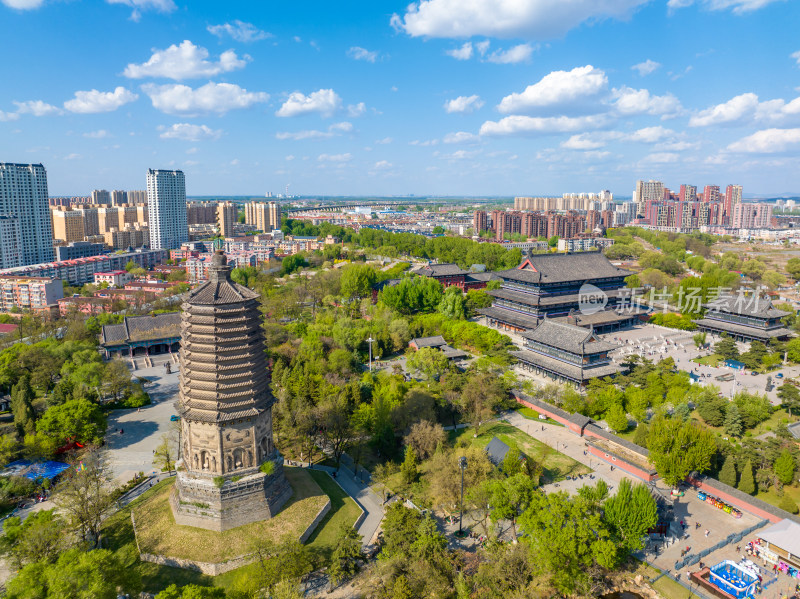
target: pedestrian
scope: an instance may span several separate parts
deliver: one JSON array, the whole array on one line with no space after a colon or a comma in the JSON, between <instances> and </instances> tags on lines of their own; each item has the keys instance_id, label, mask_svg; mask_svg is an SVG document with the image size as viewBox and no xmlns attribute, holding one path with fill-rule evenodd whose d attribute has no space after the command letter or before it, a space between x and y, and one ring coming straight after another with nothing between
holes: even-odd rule
<instances>
[{"instance_id":1,"label":"pedestrian","mask_svg":"<svg viewBox=\"0 0 800 599\"><path fill-rule=\"evenodd\" d=\"M709 535L709 531L707 528L705 531L705 537L708 537Z\"/></svg>"}]
</instances>

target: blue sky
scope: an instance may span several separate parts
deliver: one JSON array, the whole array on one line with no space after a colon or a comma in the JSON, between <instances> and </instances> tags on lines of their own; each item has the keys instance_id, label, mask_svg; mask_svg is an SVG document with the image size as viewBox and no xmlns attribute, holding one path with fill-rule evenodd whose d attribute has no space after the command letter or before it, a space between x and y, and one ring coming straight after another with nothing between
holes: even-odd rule
<instances>
[{"instance_id":1,"label":"blue sky","mask_svg":"<svg viewBox=\"0 0 800 599\"><path fill-rule=\"evenodd\" d=\"M0 0L0 38L6 60L0 94L0 161L44 163L52 195L86 195L94 188L144 189L146 168L182 168L190 195L279 193L328 194L546 195L607 189L629 196L637 178L659 178L675 190L683 182L699 185L741 183L747 194L800 193L800 63L800 2L793 0L448 0L357 2L150 0Z\"/></svg>"}]
</instances>

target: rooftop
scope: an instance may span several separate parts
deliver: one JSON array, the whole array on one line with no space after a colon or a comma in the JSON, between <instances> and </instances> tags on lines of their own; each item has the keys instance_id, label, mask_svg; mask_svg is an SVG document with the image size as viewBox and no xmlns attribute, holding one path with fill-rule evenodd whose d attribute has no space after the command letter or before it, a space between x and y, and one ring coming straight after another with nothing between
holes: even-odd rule
<instances>
[{"instance_id":1,"label":"rooftop","mask_svg":"<svg viewBox=\"0 0 800 599\"><path fill-rule=\"evenodd\" d=\"M151 316L139 316L125 317L123 323L103 326L101 332L101 345L117 345L132 342L163 338L173 338L180 337L180 327L181 317L179 312L172 312Z\"/></svg>"},{"instance_id":2,"label":"rooftop","mask_svg":"<svg viewBox=\"0 0 800 599\"><path fill-rule=\"evenodd\" d=\"M800 554L800 525L788 519L784 519L768 527L758 534L758 537L795 556Z\"/></svg>"},{"instance_id":3,"label":"rooftop","mask_svg":"<svg viewBox=\"0 0 800 599\"><path fill-rule=\"evenodd\" d=\"M419 267L410 271L413 274L430 277L467 275L470 272L462 269L456 264L450 263L446 263L444 264L432 264Z\"/></svg>"},{"instance_id":4,"label":"rooftop","mask_svg":"<svg viewBox=\"0 0 800 599\"><path fill-rule=\"evenodd\" d=\"M723 294L706 304L706 308L712 312L722 312L762 318L780 318L788 315L789 313L781 310L775 309L769 297L762 297L756 294L750 296L740 295Z\"/></svg>"},{"instance_id":5,"label":"rooftop","mask_svg":"<svg viewBox=\"0 0 800 599\"><path fill-rule=\"evenodd\" d=\"M438 336L434 336L419 338L415 338L411 340L410 344L414 345L418 349L426 347L439 347L443 346L447 344L444 338L440 335Z\"/></svg>"},{"instance_id":6,"label":"rooftop","mask_svg":"<svg viewBox=\"0 0 800 599\"><path fill-rule=\"evenodd\" d=\"M616 346L598 339L592 330L569 324L545 318L535 330L523 332L522 336L530 340L578 355L590 354L614 350Z\"/></svg>"},{"instance_id":7,"label":"rooftop","mask_svg":"<svg viewBox=\"0 0 800 599\"><path fill-rule=\"evenodd\" d=\"M516 268L498 272L500 278L533 283L555 283L573 281L587 281L606 278L625 277L629 276L632 272L613 265L603 254L594 252L575 254L542 254L530 256Z\"/></svg>"}]
</instances>

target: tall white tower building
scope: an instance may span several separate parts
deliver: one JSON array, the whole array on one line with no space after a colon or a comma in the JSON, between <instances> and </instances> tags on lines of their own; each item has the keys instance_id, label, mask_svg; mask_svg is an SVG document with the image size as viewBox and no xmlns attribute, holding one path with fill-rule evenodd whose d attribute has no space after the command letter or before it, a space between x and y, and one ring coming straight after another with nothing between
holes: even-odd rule
<instances>
[{"instance_id":1,"label":"tall white tower building","mask_svg":"<svg viewBox=\"0 0 800 599\"><path fill-rule=\"evenodd\" d=\"M149 223L150 243L151 249L176 249L189 240L188 235L187 212L184 172L177 170L169 170L149 169L147 175L147 188Z\"/></svg>"},{"instance_id":2,"label":"tall white tower building","mask_svg":"<svg viewBox=\"0 0 800 599\"><path fill-rule=\"evenodd\" d=\"M40 164L26 164L0 163L0 215L3 219L3 233L0 244L17 244L17 251L0 251L0 269L54 261L53 237L48 195L46 169Z\"/></svg>"}]
</instances>

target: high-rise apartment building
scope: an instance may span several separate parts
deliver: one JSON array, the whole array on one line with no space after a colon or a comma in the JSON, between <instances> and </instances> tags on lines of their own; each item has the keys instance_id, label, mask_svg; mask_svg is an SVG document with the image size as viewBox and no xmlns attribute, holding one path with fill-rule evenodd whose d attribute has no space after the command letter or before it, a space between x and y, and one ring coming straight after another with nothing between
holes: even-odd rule
<instances>
[{"instance_id":1,"label":"high-rise apartment building","mask_svg":"<svg viewBox=\"0 0 800 599\"><path fill-rule=\"evenodd\" d=\"M122 190L113 190L110 197L111 199L111 204L114 206L120 206L128 203L127 192Z\"/></svg>"},{"instance_id":2,"label":"high-rise apartment building","mask_svg":"<svg viewBox=\"0 0 800 599\"><path fill-rule=\"evenodd\" d=\"M720 201L720 187L717 185L705 185L703 193L703 202L716 202Z\"/></svg>"},{"instance_id":3,"label":"high-rise apartment building","mask_svg":"<svg viewBox=\"0 0 800 599\"><path fill-rule=\"evenodd\" d=\"M105 204L107 205L111 203L111 197L110 193L106 190L93 190L92 195L92 204Z\"/></svg>"},{"instance_id":4,"label":"high-rise apartment building","mask_svg":"<svg viewBox=\"0 0 800 599\"><path fill-rule=\"evenodd\" d=\"M147 204L147 190L127 190L127 202L130 204Z\"/></svg>"},{"instance_id":5,"label":"high-rise apartment building","mask_svg":"<svg viewBox=\"0 0 800 599\"><path fill-rule=\"evenodd\" d=\"M238 215L238 206L232 202L220 202L217 206L217 223L219 234L223 237L231 237L234 235L233 231L234 225L237 221Z\"/></svg>"},{"instance_id":6,"label":"high-rise apartment building","mask_svg":"<svg viewBox=\"0 0 800 599\"><path fill-rule=\"evenodd\" d=\"M0 215L0 267L9 268L20 266L20 245L18 219L15 217Z\"/></svg>"},{"instance_id":7,"label":"high-rise apartment building","mask_svg":"<svg viewBox=\"0 0 800 599\"><path fill-rule=\"evenodd\" d=\"M187 206L187 221L189 225L216 224L216 214L217 202L211 201L205 202L190 202Z\"/></svg>"},{"instance_id":8,"label":"high-rise apartment building","mask_svg":"<svg viewBox=\"0 0 800 599\"><path fill-rule=\"evenodd\" d=\"M148 211L151 249L176 249L189 240L188 234L187 211L184 173L179 170L171 170L149 169L147 175Z\"/></svg>"},{"instance_id":9,"label":"high-rise apartment building","mask_svg":"<svg viewBox=\"0 0 800 599\"><path fill-rule=\"evenodd\" d=\"M483 231L487 230L488 226L487 219L487 215L485 211L475 211L473 215L473 230L475 235L479 234Z\"/></svg>"},{"instance_id":10,"label":"high-rise apartment building","mask_svg":"<svg viewBox=\"0 0 800 599\"><path fill-rule=\"evenodd\" d=\"M53 238L56 242L63 243L67 243L77 241L83 241L85 236L84 221L82 211L67 209L53 210L52 213Z\"/></svg>"},{"instance_id":11,"label":"high-rise apartment building","mask_svg":"<svg viewBox=\"0 0 800 599\"><path fill-rule=\"evenodd\" d=\"M266 232L281 228L279 205L275 202L253 202L245 204L245 223L254 225L257 229Z\"/></svg>"},{"instance_id":12,"label":"high-rise apartment building","mask_svg":"<svg viewBox=\"0 0 800 599\"><path fill-rule=\"evenodd\" d=\"M637 207L637 216L646 216L646 207L648 202L662 201L664 198L664 187L662 182L654 180L644 181L638 179L633 199Z\"/></svg>"},{"instance_id":13,"label":"high-rise apartment building","mask_svg":"<svg viewBox=\"0 0 800 599\"><path fill-rule=\"evenodd\" d=\"M773 207L771 205L752 203L739 203L733 206L732 219L732 226L736 228L769 228L771 225Z\"/></svg>"},{"instance_id":14,"label":"high-rise apartment building","mask_svg":"<svg viewBox=\"0 0 800 599\"><path fill-rule=\"evenodd\" d=\"M114 228L119 228L120 216L120 208L116 206L106 206L98 208L98 218L99 234L102 235Z\"/></svg>"},{"instance_id":15,"label":"high-rise apartment building","mask_svg":"<svg viewBox=\"0 0 800 599\"><path fill-rule=\"evenodd\" d=\"M52 224L49 205L46 171L42 164L26 164L0 163L0 217L5 217L4 230L16 229L13 237L18 240L18 260L13 264L6 264L0 260L0 269L52 261L54 256L53 245ZM5 259L6 254L0 254L0 258ZM6 243L7 238L3 237L2 244Z\"/></svg>"},{"instance_id":16,"label":"high-rise apartment building","mask_svg":"<svg viewBox=\"0 0 800 599\"><path fill-rule=\"evenodd\" d=\"M680 189L680 195L679 200L682 202L695 202L697 199L697 187L693 185L681 184Z\"/></svg>"},{"instance_id":17,"label":"high-rise apartment building","mask_svg":"<svg viewBox=\"0 0 800 599\"><path fill-rule=\"evenodd\" d=\"M724 204L724 211L726 220L726 224L733 222L735 207L743 202L743 189L741 185L727 185L726 190Z\"/></svg>"},{"instance_id":18,"label":"high-rise apartment building","mask_svg":"<svg viewBox=\"0 0 800 599\"><path fill-rule=\"evenodd\" d=\"M98 207L93 205L81 204L73 206L73 210L81 214L83 222L84 236L89 237L96 236L100 234L99 226Z\"/></svg>"}]
</instances>

